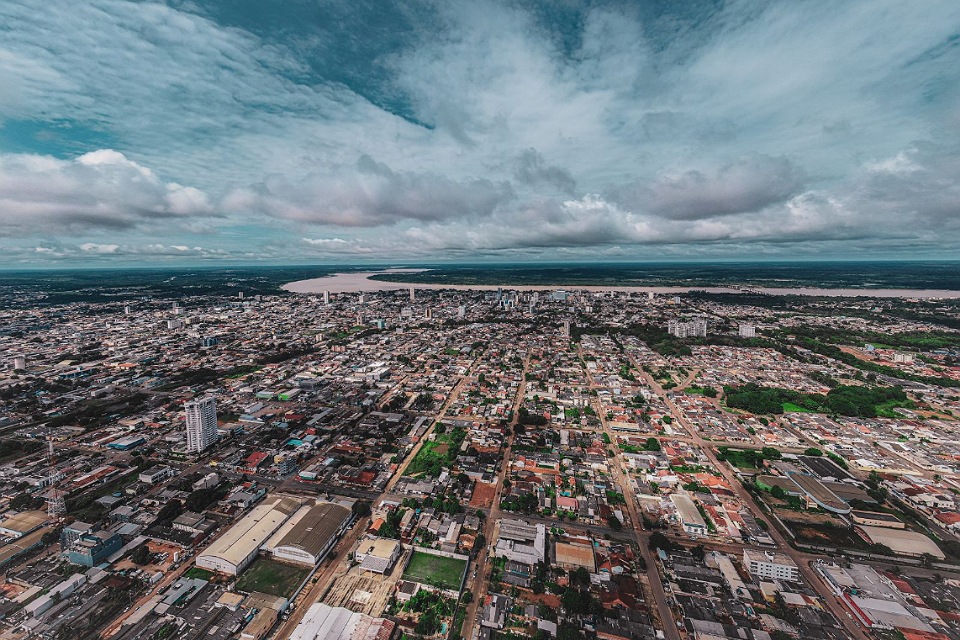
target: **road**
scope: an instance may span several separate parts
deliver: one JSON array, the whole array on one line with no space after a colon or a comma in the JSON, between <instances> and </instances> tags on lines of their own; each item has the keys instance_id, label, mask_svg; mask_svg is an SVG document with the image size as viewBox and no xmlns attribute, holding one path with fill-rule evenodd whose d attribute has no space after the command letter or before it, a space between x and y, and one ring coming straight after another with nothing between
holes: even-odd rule
<instances>
[{"instance_id":1,"label":"road","mask_svg":"<svg viewBox=\"0 0 960 640\"><path fill-rule=\"evenodd\" d=\"M486 542L478 552L473 563L475 574L466 584L473 594L473 601L468 605L464 618L464 626L470 625L471 633L466 636L461 629L463 637L473 637L472 629L478 622L478 610L489 586L489 574L487 567L490 543L493 539L495 526L502 516L499 507L504 479L509 470L511 451L520 410L526 391L526 375L529 369L530 353L524 359L521 379L512 409L513 418L509 425L510 432L503 451L494 495L488 517L484 520L483 535ZM455 631L451 628L451 634Z\"/></svg>"},{"instance_id":2,"label":"road","mask_svg":"<svg viewBox=\"0 0 960 640\"><path fill-rule=\"evenodd\" d=\"M810 566L810 562L818 560L823 557L803 553L790 546L775 524L771 524L768 530L780 550L796 564L807 585L816 591L827 607L844 628L851 638L859 640L869 640L869 636L856 626L853 621L847 617L845 608L826 586ZM720 472L741 501L749 507L754 514L764 514L763 510L750 494L745 490L728 465L718 460L712 449L717 444L704 441L698 434L698 430L687 419L685 415L673 402L658 383L638 365L631 356L631 362L644 378L647 383L664 401L674 417L688 433L703 452L715 469Z\"/></svg>"},{"instance_id":3,"label":"road","mask_svg":"<svg viewBox=\"0 0 960 640\"><path fill-rule=\"evenodd\" d=\"M629 521L624 523L624 529L632 532L639 552L644 559L646 567L647 580L656 608L656 613L667 640L681 640L672 610L667 603L667 599L654 556L650 549L646 536L640 536L641 519L636 509L637 501L633 484L624 471L625 467L617 436L610 428L598 399L593 397L594 411L600 420L603 431L611 441L608 447L615 453L610 468L624 498ZM584 367L591 390L599 387L596 382L590 369L586 366L580 345L578 345L578 355Z\"/></svg>"}]
</instances>

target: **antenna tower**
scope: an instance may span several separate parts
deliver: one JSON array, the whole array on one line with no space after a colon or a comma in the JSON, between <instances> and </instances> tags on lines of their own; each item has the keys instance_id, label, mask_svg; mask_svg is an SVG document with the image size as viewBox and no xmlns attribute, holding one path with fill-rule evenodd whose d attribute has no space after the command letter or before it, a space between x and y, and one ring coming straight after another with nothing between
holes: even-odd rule
<instances>
[{"instance_id":1,"label":"antenna tower","mask_svg":"<svg viewBox=\"0 0 960 640\"><path fill-rule=\"evenodd\" d=\"M66 513L65 499L57 486L57 482L59 478L56 467L56 458L54 448L54 444L52 435L48 435L48 452L47 456L48 466L48 484L50 488L47 500L47 507L48 515L53 518L58 518L62 516Z\"/></svg>"}]
</instances>

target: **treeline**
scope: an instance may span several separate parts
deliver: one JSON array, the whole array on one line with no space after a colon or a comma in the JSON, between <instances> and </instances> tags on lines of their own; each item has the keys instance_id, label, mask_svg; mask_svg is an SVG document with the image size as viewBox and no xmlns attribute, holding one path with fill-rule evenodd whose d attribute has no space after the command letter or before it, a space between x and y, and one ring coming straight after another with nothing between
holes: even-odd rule
<instances>
[{"instance_id":1,"label":"treeline","mask_svg":"<svg viewBox=\"0 0 960 640\"><path fill-rule=\"evenodd\" d=\"M725 387L725 402L727 406L748 411L755 414L784 414L784 404L788 403L809 411L856 417L877 417L879 406L904 406L910 403L906 393L899 387L837 385L826 394L807 394L791 390L771 387L765 387L751 383L738 387Z\"/></svg>"},{"instance_id":2,"label":"treeline","mask_svg":"<svg viewBox=\"0 0 960 640\"><path fill-rule=\"evenodd\" d=\"M960 388L960 381L951 378L924 376L913 374L894 367L883 365L870 361L862 360L854 355L843 351L839 348L831 344L827 344L815 339L797 336L797 344L809 350L834 359L856 368L882 374L887 376L929 385L954 388Z\"/></svg>"}]
</instances>

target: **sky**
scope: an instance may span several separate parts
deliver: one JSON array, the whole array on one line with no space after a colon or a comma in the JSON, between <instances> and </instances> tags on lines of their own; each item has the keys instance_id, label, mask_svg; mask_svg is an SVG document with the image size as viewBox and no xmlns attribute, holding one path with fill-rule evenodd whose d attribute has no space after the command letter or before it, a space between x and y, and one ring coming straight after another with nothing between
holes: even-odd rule
<instances>
[{"instance_id":1,"label":"sky","mask_svg":"<svg viewBox=\"0 0 960 640\"><path fill-rule=\"evenodd\" d=\"M0 267L71 265L415 262L780 259L960 258L960 3L955 0L797 0L469 1L305 0L83 0L3 0L0 8Z\"/></svg>"}]
</instances>

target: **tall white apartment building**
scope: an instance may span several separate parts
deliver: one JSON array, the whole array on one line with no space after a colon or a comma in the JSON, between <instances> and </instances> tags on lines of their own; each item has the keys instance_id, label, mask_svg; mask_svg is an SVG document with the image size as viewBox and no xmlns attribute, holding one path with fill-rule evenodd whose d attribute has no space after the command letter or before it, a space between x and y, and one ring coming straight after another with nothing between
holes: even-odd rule
<instances>
[{"instance_id":1,"label":"tall white apartment building","mask_svg":"<svg viewBox=\"0 0 960 640\"><path fill-rule=\"evenodd\" d=\"M202 452L217 440L217 423L216 402L213 397L205 397L197 400L192 400L185 403L186 418L187 452Z\"/></svg>"},{"instance_id":2,"label":"tall white apartment building","mask_svg":"<svg viewBox=\"0 0 960 640\"><path fill-rule=\"evenodd\" d=\"M756 337L756 326L751 324L739 324L739 336L745 338L752 338Z\"/></svg>"},{"instance_id":3,"label":"tall white apartment building","mask_svg":"<svg viewBox=\"0 0 960 640\"><path fill-rule=\"evenodd\" d=\"M667 330L670 334L680 338L695 337L706 337L708 326L706 318L696 318L690 321L670 320L668 323Z\"/></svg>"}]
</instances>

